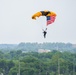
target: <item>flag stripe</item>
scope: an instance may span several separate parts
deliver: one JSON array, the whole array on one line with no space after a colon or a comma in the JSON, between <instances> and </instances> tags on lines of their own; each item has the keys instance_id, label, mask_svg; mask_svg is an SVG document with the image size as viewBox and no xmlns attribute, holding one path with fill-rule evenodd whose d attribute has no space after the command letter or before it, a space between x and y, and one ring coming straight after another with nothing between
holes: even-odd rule
<instances>
[{"instance_id":1,"label":"flag stripe","mask_svg":"<svg viewBox=\"0 0 76 75\"><path fill-rule=\"evenodd\" d=\"M47 16L47 25L52 24L55 20L55 16Z\"/></svg>"}]
</instances>

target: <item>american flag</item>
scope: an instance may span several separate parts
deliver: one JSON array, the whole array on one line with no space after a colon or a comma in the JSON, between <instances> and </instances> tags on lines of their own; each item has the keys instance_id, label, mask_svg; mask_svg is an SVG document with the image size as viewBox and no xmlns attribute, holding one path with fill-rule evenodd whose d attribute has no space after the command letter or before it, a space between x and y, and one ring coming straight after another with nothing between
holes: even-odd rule
<instances>
[{"instance_id":1,"label":"american flag","mask_svg":"<svg viewBox=\"0 0 76 75\"><path fill-rule=\"evenodd\" d=\"M47 25L52 24L55 20L55 16L47 16Z\"/></svg>"}]
</instances>

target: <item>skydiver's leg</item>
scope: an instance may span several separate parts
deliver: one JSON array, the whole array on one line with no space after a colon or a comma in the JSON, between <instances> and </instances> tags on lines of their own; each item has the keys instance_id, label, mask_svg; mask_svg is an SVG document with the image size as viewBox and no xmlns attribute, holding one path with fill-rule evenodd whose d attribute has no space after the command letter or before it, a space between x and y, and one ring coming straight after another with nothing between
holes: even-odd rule
<instances>
[{"instance_id":1,"label":"skydiver's leg","mask_svg":"<svg viewBox=\"0 0 76 75\"><path fill-rule=\"evenodd\" d=\"M44 38L46 38L46 34L44 34Z\"/></svg>"}]
</instances>

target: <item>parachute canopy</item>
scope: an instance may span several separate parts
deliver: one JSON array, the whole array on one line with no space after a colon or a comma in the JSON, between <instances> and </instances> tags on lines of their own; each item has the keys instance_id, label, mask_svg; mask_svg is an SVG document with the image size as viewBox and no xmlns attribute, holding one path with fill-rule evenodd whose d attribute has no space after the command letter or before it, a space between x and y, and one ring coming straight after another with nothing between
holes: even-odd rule
<instances>
[{"instance_id":1,"label":"parachute canopy","mask_svg":"<svg viewBox=\"0 0 76 75\"><path fill-rule=\"evenodd\" d=\"M47 21L47 25L48 25L54 22L57 15L55 15L57 14L51 11L40 11L36 13L32 16L32 19L36 20L36 17L45 16Z\"/></svg>"}]
</instances>

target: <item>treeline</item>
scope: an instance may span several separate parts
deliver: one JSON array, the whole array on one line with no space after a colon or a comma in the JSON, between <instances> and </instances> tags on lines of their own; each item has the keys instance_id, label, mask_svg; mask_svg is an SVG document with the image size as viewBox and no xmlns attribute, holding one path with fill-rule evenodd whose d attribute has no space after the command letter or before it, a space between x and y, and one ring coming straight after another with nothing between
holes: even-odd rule
<instances>
[{"instance_id":1,"label":"treeline","mask_svg":"<svg viewBox=\"0 0 76 75\"><path fill-rule=\"evenodd\" d=\"M45 49L54 50L65 51L76 52L76 45L74 45L70 43L47 43L49 42L41 43L26 43L22 42L18 44L0 44L0 51L5 52L9 52L13 50L19 50L29 52L36 52L40 49Z\"/></svg>"},{"instance_id":2,"label":"treeline","mask_svg":"<svg viewBox=\"0 0 76 75\"><path fill-rule=\"evenodd\" d=\"M76 75L76 53L66 52L61 52L54 50L52 52L46 53L40 53L34 52L22 53L22 51L20 50L16 51L11 51L7 53L2 53L4 52L0 51L0 73L3 73L5 75L19 75L20 72L20 75Z\"/></svg>"}]
</instances>

